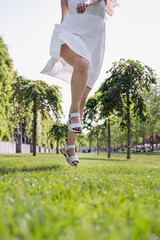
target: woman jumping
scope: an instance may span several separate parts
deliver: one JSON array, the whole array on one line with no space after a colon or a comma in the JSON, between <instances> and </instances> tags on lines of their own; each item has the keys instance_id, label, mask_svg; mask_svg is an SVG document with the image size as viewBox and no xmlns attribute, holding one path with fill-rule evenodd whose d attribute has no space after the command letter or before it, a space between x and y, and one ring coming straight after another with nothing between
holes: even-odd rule
<instances>
[{"instance_id":1,"label":"woman jumping","mask_svg":"<svg viewBox=\"0 0 160 240\"><path fill-rule=\"evenodd\" d=\"M118 0L86 0L82 2L81 0L61 0L62 17L60 24L56 24L53 32L50 47L50 53L51 57L44 68L41 72L71 83L71 103L68 121L68 136L64 147L60 149L61 153L65 156L69 164L73 166L79 166L79 160L75 152L75 142L77 133L82 133L82 128L81 121L87 97L98 77L100 73L105 51L105 20L107 15L111 16L113 12L113 8L118 5Z\"/></svg>"}]
</instances>

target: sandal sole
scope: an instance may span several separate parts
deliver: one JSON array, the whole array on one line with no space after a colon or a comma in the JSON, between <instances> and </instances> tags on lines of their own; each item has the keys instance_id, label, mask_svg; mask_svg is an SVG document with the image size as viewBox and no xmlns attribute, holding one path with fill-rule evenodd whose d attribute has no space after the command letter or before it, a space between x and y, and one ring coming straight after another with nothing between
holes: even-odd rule
<instances>
[{"instance_id":1,"label":"sandal sole","mask_svg":"<svg viewBox=\"0 0 160 240\"><path fill-rule=\"evenodd\" d=\"M76 133L80 133L81 135L82 131L80 131L72 130L68 129L68 131Z\"/></svg>"},{"instance_id":2,"label":"sandal sole","mask_svg":"<svg viewBox=\"0 0 160 240\"><path fill-rule=\"evenodd\" d=\"M66 152L62 147L60 150L60 151L65 157L68 163L72 166L76 167L80 164L79 163L76 165L72 164L74 163L69 162L68 158L68 154Z\"/></svg>"}]
</instances>

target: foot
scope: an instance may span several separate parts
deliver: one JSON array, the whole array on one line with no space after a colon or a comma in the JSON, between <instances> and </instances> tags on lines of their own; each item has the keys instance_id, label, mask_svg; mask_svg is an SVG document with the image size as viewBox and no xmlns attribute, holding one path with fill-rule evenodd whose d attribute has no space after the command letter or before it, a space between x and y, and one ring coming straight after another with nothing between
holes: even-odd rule
<instances>
[{"instance_id":1,"label":"foot","mask_svg":"<svg viewBox=\"0 0 160 240\"><path fill-rule=\"evenodd\" d=\"M76 113L70 113L69 116L68 123L67 121L68 129L71 133L72 132L78 133L82 133L82 127L80 119L80 115L77 111Z\"/></svg>"},{"instance_id":2,"label":"foot","mask_svg":"<svg viewBox=\"0 0 160 240\"><path fill-rule=\"evenodd\" d=\"M76 154L75 153L75 145L71 144L68 145L67 142L67 140L64 146L64 147L61 148L60 151L65 157L67 161L71 166L75 166L75 167L79 165L79 160Z\"/></svg>"},{"instance_id":3,"label":"foot","mask_svg":"<svg viewBox=\"0 0 160 240\"><path fill-rule=\"evenodd\" d=\"M75 149L69 149L68 152L69 156L77 156L75 152ZM74 161L73 163L76 167L79 163L78 161Z\"/></svg>"},{"instance_id":4,"label":"foot","mask_svg":"<svg viewBox=\"0 0 160 240\"><path fill-rule=\"evenodd\" d=\"M80 117L73 117L71 120L71 124L78 123L80 123ZM80 127L76 127L72 129L79 131L82 131L82 128Z\"/></svg>"}]
</instances>

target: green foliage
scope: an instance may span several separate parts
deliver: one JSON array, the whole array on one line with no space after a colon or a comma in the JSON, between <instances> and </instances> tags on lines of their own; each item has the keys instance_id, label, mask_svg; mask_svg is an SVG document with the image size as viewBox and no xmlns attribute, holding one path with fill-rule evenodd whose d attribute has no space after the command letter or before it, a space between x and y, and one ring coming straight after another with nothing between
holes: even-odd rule
<instances>
[{"instance_id":1,"label":"green foliage","mask_svg":"<svg viewBox=\"0 0 160 240\"><path fill-rule=\"evenodd\" d=\"M49 135L50 129L54 122L51 117L58 119L62 114L62 108L61 104L62 100L59 86L50 86L43 81L39 80L35 81L29 80L17 75L13 68L13 63L9 56L7 47L3 41L3 40L0 36L0 140L12 140L11 137L13 134L16 139L19 138L20 131L19 126L20 120L23 125L23 139L25 139L25 142L30 143L32 138L32 134L34 129L33 124L34 117L38 115L38 121L37 138L39 146L49 147L52 143L52 147L54 141Z\"/></svg>"},{"instance_id":2,"label":"green foliage","mask_svg":"<svg viewBox=\"0 0 160 240\"><path fill-rule=\"evenodd\" d=\"M120 127L123 131L127 129L128 131L127 138L128 136L127 147L127 158L130 159L131 135L131 126L133 125L133 121L137 119L141 122L151 121L151 117L147 108L147 105L145 101L144 95L149 93L153 84L156 84L157 80L157 76L153 69L146 65L145 65L138 61L121 59L117 62L115 62L110 70L106 72L108 76L93 97L89 98L87 102L86 107L84 111L84 122L88 129L92 129L93 125L93 122L104 119L110 121L111 119L115 121L117 116L120 120Z\"/></svg>"},{"instance_id":3,"label":"green foliage","mask_svg":"<svg viewBox=\"0 0 160 240\"><path fill-rule=\"evenodd\" d=\"M50 134L51 129L54 123L54 121L53 120L49 114L44 117L42 115L40 111L38 111L37 124L37 142L38 146L42 147L42 146L46 148L53 148L53 145L55 140L53 138Z\"/></svg>"},{"instance_id":4,"label":"green foliage","mask_svg":"<svg viewBox=\"0 0 160 240\"><path fill-rule=\"evenodd\" d=\"M40 80L34 81L26 79L22 77L18 77L16 82L13 85L14 93L13 97L18 103L21 106L22 112L27 109L30 104L34 102L36 110L40 110L44 117L46 112L52 112L53 116L57 118L58 117L62 114L61 99L60 87L56 86L50 86L45 82Z\"/></svg>"},{"instance_id":5,"label":"green foliage","mask_svg":"<svg viewBox=\"0 0 160 240\"><path fill-rule=\"evenodd\" d=\"M150 138L148 137L153 137L155 133L160 134L160 96L158 90L158 85L151 87L150 93L144 93L143 96L144 100L145 98L145 103L147 107L150 117L150 122L142 123L139 122L138 119L133 121L132 126L132 143L143 143L145 137Z\"/></svg>"},{"instance_id":6,"label":"green foliage","mask_svg":"<svg viewBox=\"0 0 160 240\"><path fill-rule=\"evenodd\" d=\"M30 103L30 104L26 109L25 115L23 119L21 119L23 123L23 137L29 141L32 139L33 125L33 110L32 112L33 107L33 103ZM39 127L40 128L42 127L40 126L39 126L38 129L38 134L40 131ZM39 138L38 136L38 141L40 137L41 139L41 134ZM18 121L19 123L19 118ZM40 144L39 146L41 146Z\"/></svg>"},{"instance_id":7,"label":"green foliage","mask_svg":"<svg viewBox=\"0 0 160 240\"><path fill-rule=\"evenodd\" d=\"M116 146L116 148L127 145L127 133L126 131L122 131L120 128L120 126L118 122L113 125L111 125L111 144L112 148L115 148Z\"/></svg>"},{"instance_id":8,"label":"green foliage","mask_svg":"<svg viewBox=\"0 0 160 240\"><path fill-rule=\"evenodd\" d=\"M78 146L78 150L81 151L83 148L88 149L89 147L87 139L87 136L86 135L82 133L83 134L77 134L76 141L76 146Z\"/></svg>"},{"instance_id":9,"label":"green foliage","mask_svg":"<svg viewBox=\"0 0 160 240\"><path fill-rule=\"evenodd\" d=\"M91 128L93 129L89 131L86 136L87 136L89 144L89 148L96 148L97 144L97 138L94 131L94 128Z\"/></svg>"},{"instance_id":10,"label":"green foliage","mask_svg":"<svg viewBox=\"0 0 160 240\"><path fill-rule=\"evenodd\" d=\"M50 136L54 139L59 143L60 143L64 144L67 137L68 132L68 128L66 124L63 124L57 121L58 122L53 123L50 130Z\"/></svg>"},{"instance_id":11,"label":"green foliage","mask_svg":"<svg viewBox=\"0 0 160 240\"><path fill-rule=\"evenodd\" d=\"M160 235L160 213L159 189L160 167L159 154L135 154L130 161L125 160L124 154L113 154L111 159L108 160L102 152L98 158L95 153L87 154L78 154L80 161L80 166L77 168L73 168L68 164L63 156L54 154L38 154L36 158L32 157L31 154L19 155L2 155L0 161L0 171L1 175L0 188L0 213L1 211L0 226L1 232L0 239L7 239L11 240L20 239L26 240L30 239L61 240L83 240L148 240L159 239Z\"/></svg>"},{"instance_id":12,"label":"green foliage","mask_svg":"<svg viewBox=\"0 0 160 240\"><path fill-rule=\"evenodd\" d=\"M52 113L52 114L56 119L60 117L62 113L61 99L60 88L57 86L50 86L45 82L40 80L34 81L29 80L22 77L18 77L16 82L13 85L14 92L13 97L13 101L18 103L18 108L21 110L17 113L20 113L19 118L19 119L23 119L29 106L32 104L33 118L33 153L34 157L36 155L37 135L37 123L38 113L39 111L42 115L44 117L48 116L48 114ZM46 129L45 133L46 137L50 130L48 125L47 127L45 124L44 128ZM47 143L45 145L49 146L49 139L47 139Z\"/></svg>"},{"instance_id":13,"label":"green foliage","mask_svg":"<svg viewBox=\"0 0 160 240\"><path fill-rule=\"evenodd\" d=\"M93 126L93 122L96 122L97 123L99 119L98 118L98 104L96 95L93 96L88 98L88 99L85 106L83 117L82 122L83 120L83 124L86 129L90 130L92 129L94 125Z\"/></svg>"},{"instance_id":14,"label":"green foliage","mask_svg":"<svg viewBox=\"0 0 160 240\"><path fill-rule=\"evenodd\" d=\"M14 82L16 77L16 73L13 68L13 64L12 60L9 56L8 51L8 49L3 40L1 36L0 38L0 140L11 140L11 135L13 132L13 128L14 124L12 120L13 109L13 105L11 100L12 92L12 88L11 83L13 83Z\"/></svg>"},{"instance_id":15,"label":"green foliage","mask_svg":"<svg viewBox=\"0 0 160 240\"><path fill-rule=\"evenodd\" d=\"M67 137L68 129L67 125L66 124L62 124L59 122L55 122L57 123L54 123L52 127L50 132L51 132L56 140L61 140L59 139L65 138Z\"/></svg>"},{"instance_id":16,"label":"green foliage","mask_svg":"<svg viewBox=\"0 0 160 240\"><path fill-rule=\"evenodd\" d=\"M145 65L138 61L120 59L120 61L113 63L113 67L107 72L110 76L103 82L98 91L98 102L100 110L100 117L105 118L115 113L119 117L121 117L121 121L120 125L123 129L127 128L127 121L128 123L127 114L127 96L129 96L129 101L130 111L132 118L139 119L140 123L150 119L150 117L143 95L145 92L149 94L152 84L156 84L157 76L153 70L149 66Z\"/></svg>"},{"instance_id":17,"label":"green foliage","mask_svg":"<svg viewBox=\"0 0 160 240\"><path fill-rule=\"evenodd\" d=\"M154 86L151 90L150 93L145 95L145 99L149 112L152 118L147 131L151 137L152 137L155 132L159 132L160 134L160 94L158 92L158 86Z\"/></svg>"}]
</instances>

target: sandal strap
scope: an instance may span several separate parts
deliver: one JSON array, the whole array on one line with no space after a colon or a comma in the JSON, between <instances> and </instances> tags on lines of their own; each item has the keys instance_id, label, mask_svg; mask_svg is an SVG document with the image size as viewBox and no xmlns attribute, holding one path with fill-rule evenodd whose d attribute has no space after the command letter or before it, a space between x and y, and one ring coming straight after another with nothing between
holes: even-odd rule
<instances>
[{"instance_id":1,"label":"sandal strap","mask_svg":"<svg viewBox=\"0 0 160 240\"><path fill-rule=\"evenodd\" d=\"M67 150L76 148L75 147L75 145L69 145L65 144L65 149Z\"/></svg>"},{"instance_id":2,"label":"sandal strap","mask_svg":"<svg viewBox=\"0 0 160 240\"><path fill-rule=\"evenodd\" d=\"M69 115L69 119L70 119L74 117L80 117L80 113L70 113Z\"/></svg>"},{"instance_id":3,"label":"sandal strap","mask_svg":"<svg viewBox=\"0 0 160 240\"><path fill-rule=\"evenodd\" d=\"M70 126L72 129L75 128L82 128L82 125L79 123L72 123L74 124L70 124Z\"/></svg>"},{"instance_id":4,"label":"sandal strap","mask_svg":"<svg viewBox=\"0 0 160 240\"><path fill-rule=\"evenodd\" d=\"M71 156L70 158L69 156L69 161L74 162L75 161L79 162L79 160L77 156Z\"/></svg>"},{"instance_id":5,"label":"sandal strap","mask_svg":"<svg viewBox=\"0 0 160 240\"><path fill-rule=\"evenodd\" d=\"M66 147L71 146L75 146L73 145L66 145L66 143L64 147L60 149L61 153L65 156L67 161L70 165L75 166L73 163L75 161L77 161L78 162L78 166L79 164L79 160L77 156L69 156L69 153L68 155Z\"/></svg>"}]
</instances>

